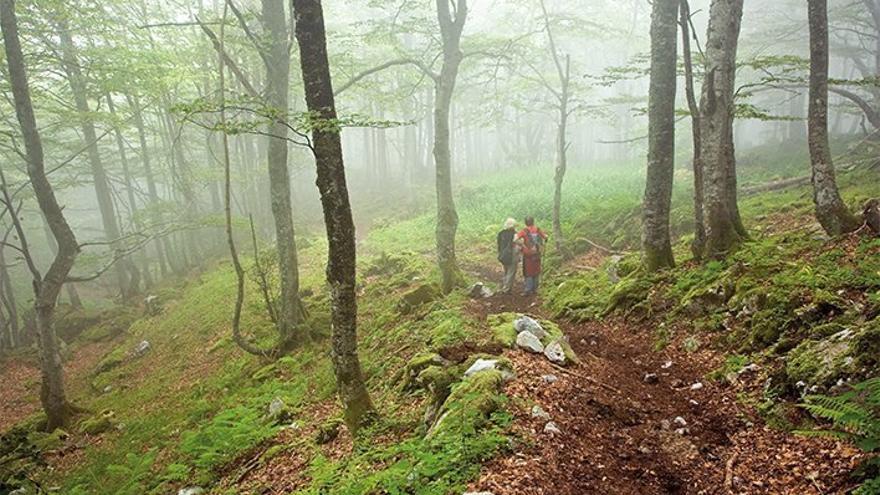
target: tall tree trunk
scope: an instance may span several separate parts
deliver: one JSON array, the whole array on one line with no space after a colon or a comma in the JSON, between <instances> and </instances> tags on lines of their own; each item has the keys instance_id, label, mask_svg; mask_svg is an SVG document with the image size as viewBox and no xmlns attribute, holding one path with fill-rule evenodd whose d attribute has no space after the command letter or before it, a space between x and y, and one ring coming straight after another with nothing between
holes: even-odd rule
<instances>
[{"instance_id":1,"label":"tall tree trunk","mask_svg":"<svg viewBox=\"0 0 880 495\"><path fill-rule=\"evenodd\" d=\"M435 79L434 130L434 147L433 151L435 162L437 209L436 242L438 263L442 276L442 292L449 293L460 282L460 275L456 260L455 243L459 219L455 205L452 184L452 158L450 138L450 111L458 73L463 56L460 47L461 36L467 16L467 0L458 0L455 16L450 11L450 2L446 0L436 0L437 14L442 36L443 50L441 71Z\"/></svg>"},{"instance_id":2,"label":"tall tree trunk","mask_svg":"<svg viewBox=\"0 0 880 495\"><path fill-rule=\"evenodd\" d=\"M704 201L704 166L701 155L700 111L695 92L693 64L691 48L691 33L690 8L688 0L681 0L680 11L681 15L680 22L683 45L683 58L685 74L685 89L691 120L693 151L694 194L694 240L690 248L694 256L698 261L702 256L705 244Z\"/></svg>"},{"instance_id":3,"label":"tall tree trunk","mask_svg":"<svg viewBox=\"0 0 880 495\"><path fill-rule=\"evenodd\" d=\"M88 92L86 81L82 73L76 47L72 38L65 14L61 12L56 21L61 47L64 68L74 99L91 169L94 186L105 237L115 254L120 248L119 241L121 232L117 222L111 189L99 151L97 135L93 120L89 115ZM132 295L126 271L126 263L117 263L113 270L122 299L126 299Z\"/></svg>"},{"instance_id":4,"label":"tall tree trunk","mask_svg":"<svg viewBox=\"0 0 880 495\"><path fill-rule=\"evenodd\" d=\"M20 331L17 301L15 295L8 270L3 246L0 246L0 302L5 310L7 319L6 324L10 342L10 348L15 348L18 344Z\"/></svg>"},{"instance_id":5,"label":"tall tree trunk","mask_svg":"<svg viewBox=\"0 0 880 495\"><path fill-rule=\"evenodd\" d=\"M675 140L675 108L677 77L677 23L680 0L654 0L651 27L651 57L649 103L649 145L647 171L647 181L644 200L643 239L643 262L648 272L675 266L671 244L670 223L671 200L674 174Z\"/></svg>"},{"instance_id":6,"label":"tall tree trunk","mask_svg":"<svg viewBox=\"0 0 880 495\"><path fill-rule=\"evenodd\" d=\"M69 303L73 308L80 309L84 307L75 285L72 283L64 283L64 289L68 296ZM57 256L58 246L53 234L48 223L46 222L45 218L41 216L43 227L47 242L49 246L53 256Z\"/></svg>"},{"instance_id":7,"label":"tall tree trunk","mask_svg":"<svg viewBox=\"0 0 880 495\"><path fill-rule=\"evenodd\" d=\"M828 76L829 66L827 0L808 0L808 10L810 37L810 71L808 133L812 170L813 197L818 221L829 235L835 236L855 230L860 226L860 222L849 210L841 199L836 183L834 167L830 151L828 132Z\"/></svg>"},{"instance_id":8,"label":"tall tree trunk","mask_svg":"<svg viewBox=\"0 0 880 495\"><path fill-rule=\"evenodd\" d=\"M262 19L268 38L266 83L266 101L281 117L269 127L273 137L268 138L268 166L270 185L271 208L275 223L281 290L280 312L278 321L282 349L291 347L310 338L308 332L297 327L305 321L304 309L299 294L298 257L292 211L290 181L288 166L288 129L284 122L288 109L290 55L288 51L289 34L284 9L284 2L277 0L262 0Z\"/></svg>"},{"instance_id":9,"label":"tall tree trunk","mask_svg":"<svg viewBox=\"0 0 880 495\"><path fill-rule=\"evenodd\" d=\"M149 198L150 206L157 207L160 201L151 162L147 140L147 134L139 99L137 95L132 96L127 94L126 97L129 105L132 109L135 126L138 132L138 137L140 149L140 155ZM160 267L160 274L164 277L168 274L168 268L166 262L166 250L162 248L168 244L167 237L162 240L154 240L154 247L157 253L157 257ZM150 215L151 220L155 222L160 219L155 215Z\"/></svg>"},{"instance_id":10,"label":"tall tree trunk","mask_svg":"<svg viewBox=\"0 0 880 495\"><path fill-rule=\"evenodd\" d=\"M706 232L705 258L722 257L734 250L744 239L744 232L736 204L736 178L733 142L734 97L737 48L743 9L743 0L713 0L710 9L710 18L707 36L705 76L702 89L700 125L701 141L701 157L704 168L704 213Z\"/></svg>"},{"instance_id":11,"label":"tall tree trunk","mask_svg":"<svg viewBox=\"0 0 880 495\"><path fill-rule=\"evenodd\" d=\"M44 169L44 155L30 95L25 66L19 39L14 0L0 0L0 28L3 34L8 70L8 76L26 151L28 175L38 203L59 246L58 252L45 276L41 276L38 270L30 263L30 268L33 276L34 300L41 366L41 402L47 417L47 431L69 424L72 409L66 398L63 371L58 341L52 324L58 295L79 253L79 245L64 216L63 211L57 201ZM17 224L19 239L26 251L24 231Z\"/></svg>"},{"instance_id":12,"label":"tall tree trunk","mask_svg":"<svg viewBox=\"0 0 880 495\"><path fill-rule=\"evenodd\" d=\"M345 421L351 432L355 432L372 414L374 409L365 385L357 351L356 250L354 226L346 182L339 129L328 129L326 124L313 129L313 150L317 167L317 184L320 191L329 246L327 276L331 291L332 329L332 357L339 395L345 409ZM299 44L302 73L308 110L327 123L337 120L327 53L322 6L320 0L292 0L296 21L296 38Z\"/></svg>"},{"instance_id":13,"label":"tall tree trunk","mask_svg":"<svg viewBox=\"0 0 880 495\"><path fill-rule=\"evenodd\" d=\"M126 150L121 128L114 122L113 128L120 160L129 208L131 217L134 224L138 230L142 230L142 224L138 219L136 214L137 210L137 203L135 197L135 193ZM129 257L124 259L125 268L129 273L129 290L133 293L138 293L141 277L141 273ZM149 268L145 252L141 251L139 256L142 267L145 284L148 287L152 285L152 281L149 272ZM112 118L117 118L116 108L111 95L108 92L105 96L108 106L108 110Z\"/></svg>"}]
</instances>

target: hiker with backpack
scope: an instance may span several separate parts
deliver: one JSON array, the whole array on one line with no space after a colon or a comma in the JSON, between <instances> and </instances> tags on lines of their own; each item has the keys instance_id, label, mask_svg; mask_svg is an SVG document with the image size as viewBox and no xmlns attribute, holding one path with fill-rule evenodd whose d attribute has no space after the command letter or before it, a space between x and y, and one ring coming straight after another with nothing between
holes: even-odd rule
<instances>
[{"instance_id":1,"label":"hiker with backpack","mask_svg":"<svg viewBox=\"0 0 880 495\"><path fill-rule=\"evenodd\" d=\"M498 261L502 264L504 272L500 293L510 294L512 292L517 270L519 258L519 253L517 247L514 242L516 235L516 221L512 218L508 218L505 222L502 230L497 234L498 256Z\"/></svg>"},{"instance_id":2,"label":"hiker with backpack","mask_svg":"<svg viewBox=\"0 0 880 495\"><path fill-rule=\"evenodd\" d=\"M547 239L547 235L535 225L534 218L530 216L525 219L526 227L516 235L515 241L519 247L523 260L524 288L523 296L535 295L538 289L541 272L541 264L544 245Z\"/></svg>"}]
</instances>

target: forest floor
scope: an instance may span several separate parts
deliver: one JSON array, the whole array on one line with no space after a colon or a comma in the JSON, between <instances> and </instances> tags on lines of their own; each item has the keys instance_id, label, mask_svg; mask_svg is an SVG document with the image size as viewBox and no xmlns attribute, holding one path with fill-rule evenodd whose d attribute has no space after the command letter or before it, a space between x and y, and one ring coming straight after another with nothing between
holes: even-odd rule
<instances>
[{"instance_id":1,"label":"forest floor","mask_svg":"<svg viewBox=\"0 0 880 495\"><path fill-rule=\"evenodd\" d=\"M687 353L680 345L667 345L662 351L654 348L656 333L652 323L613 318L574 325L561 319L553 320L562 328L581 362L570 368L555 366L541 356L510 349L506 355L513 363L518 377L509 383L505 391L515 405L513 430L521 440L509 454L493 460L483 468L479 480L471 485L472 491L490 491L493 495L570 494L598 493L613 494L821 494L844 493L853 486L848 477L863 455L847 444L794 435L765 425L755 410L738 396L742 390L762 386L754 373L742 373L736 386L707 379L723 362L723 355L707 348ZM512 311L549 319L549 313L536 298L500 295L470 303L470 311L484 321L489 315ZM562 432L556 435L543 432L547 420L532 416L531 405L539 405ZM595 258L577 262L598 267L601 260ZM543 377L553 374L558 380L548 385Z\"/></svg>"}]
</instances>

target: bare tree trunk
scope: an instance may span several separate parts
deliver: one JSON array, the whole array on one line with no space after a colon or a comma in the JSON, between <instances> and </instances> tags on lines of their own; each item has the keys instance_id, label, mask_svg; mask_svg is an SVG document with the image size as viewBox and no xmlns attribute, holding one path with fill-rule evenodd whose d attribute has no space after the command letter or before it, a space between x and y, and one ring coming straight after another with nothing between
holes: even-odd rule
<instances>
[{"instance_id":1,"label":"bare tree trunk","mask_svg":"<svg viewBox=\"0 0 880 495\"><path fill-rule=\"evenodd\" d=\"M735 161L732 136L737 45L741 26L743 0L712 0L706 50L706 68L700 109L701 157L704 168L704 213L706 232L705 258L715 258L724 256L736 248L744 239L742 225L736 205Z\"/></svg>"},{"instance_id":2,"label":"bare tree trunk","mask_svg":"<svg viewBox=\"0 0 880 495\"><path fill-rule=\"evenodd\" d=\"M552 59L556 68L560 86L558 90L554 88L547 82L546 86L556 97L558 103L559 119L557 127L556 148L556 158L557 162L554 175L554 191L552 224L556 251L567 258L564 247L561 219L562 188L567 168L567 154L568 150L567 135L567 127L569 118L571 67L570 56L566 55L564 62L560 57L551 27L550 18L544 0L541 0L540 5L542 11L545 31L547 35Z\"/></svg>"},{"instance_id":3,"label":"bare tree trunk","mask_svg":"<svg viewBox=\"0 0 880 495\"><path fill-rule=\"evenodd\" d=\"M76 48L63 12L55 21L57 26L61 47L63 64L79 116L81 129L92 173L92 177L101 216L104 234L112 249L116 252L120 249L118 240L122 236L117 221L110 186L98 147L98 141L94 123L89 115L88 92L86 81L81 70ZM113 269L122 299L126 299L133 295L126 272L126 263L119 263Z\"/></svg>"},{"instance_id":4,"label":"bare tree trunk","mask_svg":"<svg viewBox=\"0 0 880 495\"><path fill-rule=\"evenodd\" d=\"M57 338L54 331L53 320L58 295L79 253L79 245L65 218L44 170L44 155L30 95L25 66L19 39L14 0L0 0L0 19L8 68L8 75L18 120L21 127L28 162L27 171L40 208L60 248L45 276L41 276L28 255L28 265L33 276L34 300L41 366L41 402L47 417L47 431L68 425L73 410L66 398L63 371ZM13 216L23 251L29 253L24 232L15 215Z\"/></svg>"},{"instance_id":5,"label":"bare tree trunk","mask_svg":"<svg viewBox=\"0 0 880 495\"><path fill-rule=\"evenodd\" d=\"M262 0L262 19L267 35L266 93L267 103L282 117L271 125L269 131L273 136L268 139L268 165L272 214L274 218L279 262L281 293L279 321L280 345L282 349L293 347L310 338L308 332L298 327L306 320L299 293L298 257L292 211L290 181L288 166L288 128L284 123L288 109L289 74L290 60L288 49L289 34L284 9L284 2L277 0Z\"/></svg>"},{"instance_id":6,"label":"bare tree trunk","mask_svg":"<svg viewBox=\"0 0 880 495\"><path fill-rule=\"evenodd\" d=\"M437 209L436 240L438 263L442 276L442 291L449 294L459 282L461 277L457 264L455 249L455 241L459 219L455 205L452 186L452 159L450 139L450 110L458 73L463 56L460 47L461 36L467 16L467 0L458 0L454 16L450 9L450 2L446 0L436 0L437 12L443 45L443 60L440 72L435 79L434 134L434 150L436 181Z\"/></svg>"},{"instance_id":7,"label":"bare tree trunk","mask_svg":"<svg viewBox=\"0 0 880 495\"><path fill-rule=\"evenodd\" d=\"M705 244L704 199L704 166L701 155L700 112L695 93L694 74L691 47L691 31L690 8L688 0L681 0L680 10L681 14L680 22L683 44L683 57L685 73L685 90L692 123L694 188L694 217L695 221L694 238L691 249L694 256L698 261L702 256Z\"/></svg>"},{"instance_id":8,"label":"bare tree trunk","mask_svg":"<svg viewBox=\"0 0 880 495\"><path fill-rule=\"evenodd\" d=\"M127 101L132 109L135 126L138 132L138 137L140 148L140 155L149 198L150 205L156 207L160 201L154 176L149 151L146 134L146 129L140 104L139 97L135 96L126 95ZM163 249L163 246L167 246L167 237L160 240L155 240L154 244L160 268L160 273L163 277L167 276L168 271L168 267L166 263L167 249ZM154 215L150 215L153 222L159 219Z\"/></svg>"},{"instance_id":9,"label":"bare tree trunk","mask_svg":"<svg viewBox=\"0 0 880 495\"><path fill-rule=\"evenodd\" d=\"M674 266L669 223L674 172L675 142L675 105L677 80L677 23L680 1L676 0L655 0L653 5L651 29L651 57L649 103L649 144L646 187L644 200L643 237L643 262L648 272Z\"/></svg>"},{"instance_id":10,"label":"bare tree trunk","mask_svg":"<svg viewBox=\"0 0 880 495\"><path fill-rule=\"evenodd\" d=\"M134 224L138 230L143 230L143 225L137 218L137 203L135 198L133 182L129 166L128 157L122 132L119 126L114 124L114 133L121 164L128 203L131 216ZM129 289L134 293L138 293L141 277L141 273L128 256L123 261L125 268L129 273ZM143 269L143 273L145 285L148 289L152 284L152 280L149 273L149 267L145 252L141 251L139 256ZM114 102L111 95L108 92L105 97L110 115L115 118L117 116Z\"/></svg>"},{"instance_id":11,"label":"bare tree trunk","mask_svg":"<svg viewBox=\"0 0 880 495\"><path fill-rule=\"evenodd\" d=\"M355 432L373 415L374 409L365 385L357 350L356 248L355 231L347 189L339 129L328 129L326 124L313 129L313 150L317 167L317 184L320 191L329 246L327 276L331 291L332 329L332 355L339 396L345 408L345 420L350 431ZM320 0L292 0L296 21L296 38L299 44L301 65L308 110L327 123L333 123L337 118L327 53L323 14Z\"/></svg>"},{"instance_id":12,"label":"bare tree trunk","mask_svg":"<svg viewBox=\"0 0 880 495\"><path fill-rule=\"evenodd\" d=\"M810 71L808 133L812 170L813 197L818 221L829 235L835 236L855 230L862 224L849 210L841 199L836 183L834 167L830 151L828 132L828 76L829 66L827 0L808 0L808 11L810 35Z\"/></svg>"}]
</instances>

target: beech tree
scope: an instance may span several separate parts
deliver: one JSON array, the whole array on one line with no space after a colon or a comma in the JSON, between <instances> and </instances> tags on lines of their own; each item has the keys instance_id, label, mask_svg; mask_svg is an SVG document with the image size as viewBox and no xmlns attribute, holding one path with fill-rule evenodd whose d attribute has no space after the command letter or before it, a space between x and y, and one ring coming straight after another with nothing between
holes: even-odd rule
<instances>
[{"instance_id":1,"label":"beech tree","mask_svg":"<svg viewBox=\"0 0 880 495\"><path fill-rule=\"evenodd\" d=\"M332 328L332 358L339 396L344 405L346 425L355 433L374 411L363 377L357 348L356 244L355 231L346 181L340 134L341 129L338 124L326 45L326 38L322 5L320 0L292 0L295 17L295 35L299 46L302 75L312 135L311 151L314 155L317 169L317 185L320 192L328 243L327 281L330 287Z\"/></svg>"},{"instance_id":2,"label":"beech tree","mask_svg":"<svg viewBox=\"0 0 880 495\"><path fill-rule=\"evenodd\" d=\"M836 181L833 161L831 155L828 134L828 87L829 53L827 7L827 0L808 0L808 11L810 38L810 74L809 85L808 136L812 168L813 197L817 219L825 231L830 235L834 236L855 230L862 224L849 210L840 196Z\"/></svg>"},{"instance_id":3,"label":"beech tree","mask_svg":"<svg viewBox=\"0 0 880 495\"><path fill-rule=\"evenodd\" d=\"M15 106L16 114L22 133L27 161L27 174L41 211L45 218L58 245L58 250L47 272L43 276L29 253L26 234L13 211L11 216L18 234L22 253L33 279L34 306L40 357L41 381L40 399L47 418L46 430L50 431L68 425L73 409L67 399L64 383L64 376L58 341L54 329L54 315L58 296L73 266L80 249L79 245L55 196L54 191L46 176L42 143L34 113L23 55L19 38L14 0L0 0L0 18L8 69L8 75ZM11 207L11 200L3 177L6 208Z\"/></svg>"},{"instance_id":4,"label":"beech tree","mask_svg":"<svg viewBox=\"0 0 880 495\"><path fill-rule=\"evenodd\" d=\"M649 144L646 187L643 208L643 263L649 271L674 266L669 223L674 172L675 134L675 103L677 79L677 24L680 0L654 0L651 27L651 61L648 118L649 116Z\"/></svg>"},{"instance_id":5,"label":"beech tree","mask_svg":"<svg viewBox=\"0 0 880 495\"><path fill-rule=\"evenodd\" d=\"M714 258L726 255L737 247L747 235L740 217L737 202L736 162L733 137L734 103L736 71L736 60L743 9L743 0L712 0L705 50L705 66L700 107L700 156L704 174L703 186L706 241L703 251L706 258Z\"/></svg>"}]
</instances>

